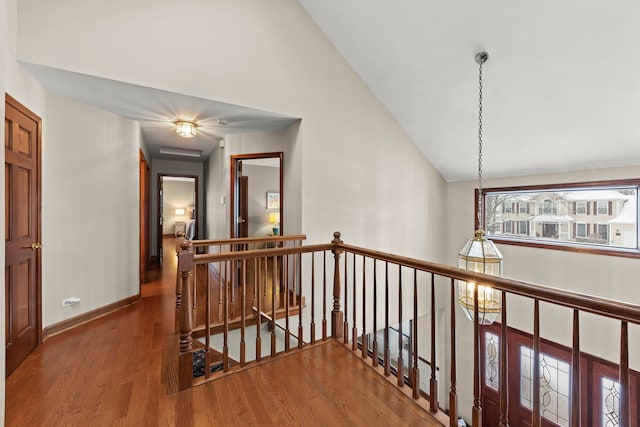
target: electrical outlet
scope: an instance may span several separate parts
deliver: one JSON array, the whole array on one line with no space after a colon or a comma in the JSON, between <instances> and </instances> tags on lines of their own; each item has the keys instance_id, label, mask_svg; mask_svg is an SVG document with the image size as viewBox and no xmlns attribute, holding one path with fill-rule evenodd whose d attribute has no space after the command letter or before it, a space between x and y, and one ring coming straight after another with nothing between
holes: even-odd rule
<instances>
[{"instance_id":1,"label":"electrical outlet","mask_svg":"<svg viewBox=\"0 0 640 427\"><path fill-rule=\"evenodd\" d=\"M62 302L62 307L65 307L70 306L76 304L80 302L80 298L74 297L70 297L72 298L63 299Z\"/></svg>"}]
</instances>

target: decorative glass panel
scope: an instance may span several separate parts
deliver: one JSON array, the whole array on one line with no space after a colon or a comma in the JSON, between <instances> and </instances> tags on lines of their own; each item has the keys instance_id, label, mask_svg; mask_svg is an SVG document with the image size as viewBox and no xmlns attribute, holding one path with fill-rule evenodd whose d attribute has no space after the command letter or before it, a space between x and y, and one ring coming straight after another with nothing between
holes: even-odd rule
<instances>
[{"instance_id":1,"label":"decorative glass panel","mask_svg":"<svg viewBox=\"0 0 640 427\"><path fill-rule=\"evenodd\" d=\"M485 364L484 368L485 372L485 384L490 388L496 391L499 391L499 362L498 353L499 337L493 333L485 332Z\"/></svg>"},{"instance_id":2,"label":"decorative glass panel","mask_svg":"<svg viewBox=\"0 0 640 427\"><path fill-rule=\"evenodd\" d=\"M570 381L569 364L541 352L539 356L540 370L540 406L542 417L560 426L568 426L569 412L569 385ZM533 406L532 400L533 396L533 349L521 346L521 384L520 403L525 407L531 410Z\"/></svg>"},{"instance_id":3,"label":"decorative glass panel","mask_svg":"<svg viewBox=\"0 0 640 427\"><path fill-rule=\"evenodd\" d=\"M619 383L603 376L602 381L601 393L602 409L602 427L619 427L620 395L620 390Z\"/></svg>"}]
</instances>

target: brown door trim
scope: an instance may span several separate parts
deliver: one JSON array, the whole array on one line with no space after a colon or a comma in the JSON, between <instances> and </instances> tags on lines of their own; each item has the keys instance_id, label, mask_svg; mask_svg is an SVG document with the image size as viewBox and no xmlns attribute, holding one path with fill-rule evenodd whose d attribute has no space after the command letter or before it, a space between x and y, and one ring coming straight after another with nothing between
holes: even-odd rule
<instances>
[{"instance_id":1,"label":"brown door trim","mask_svg":"<svg viewBox=\"0 0 640 427\"><path fill-rule=\"evenodd\" d=\"M42 119L10 95L5 92L5 108L9 105L35 122L37 127L35 147L36 151L36 174L35 183L36 189L35 238L36 242L42 243L42 146ZM35 327L36 331L36 347L42 343L42 251L38 249L35 253L36 287L35 285L36 299L36 323Z\"/></svg>"},{"instance_id":2,"label":"brown door trim","mask_svg":"<svg viewBox=\"0 0 640 427\"><path fill-rule=\"evenodd\" d=\"M139 261L140 271L140 276L139 280L140 284L145 283L147 279L146 273L149 262L149 250L150 244L149 240L150 236L149 212L150 208L149 204L150 192L150 170L148 162L142 150L139 150L139 154L140 162L139 166L140 204L139 208L140 222L140 257Z\"/></svg>"},{"instance_id":3,"label":"brown door trim","mask_svg":"<svg viewBox=\"0 0 640 427\"><path fill-rule=\"evenodd\" d=\"M230 238L236 237L236 225L238 214L238 198L236 189L238 185L238 177L237 173L238 167L238 162L243 160L269 158L279 158L279 170L280 214L280 235L284 235L284 231L283 222L284 218L283 213L284 200L283 183L283 152L268 152L266 153L236 154L230 156Z\"/></svg>"}]
</instances>

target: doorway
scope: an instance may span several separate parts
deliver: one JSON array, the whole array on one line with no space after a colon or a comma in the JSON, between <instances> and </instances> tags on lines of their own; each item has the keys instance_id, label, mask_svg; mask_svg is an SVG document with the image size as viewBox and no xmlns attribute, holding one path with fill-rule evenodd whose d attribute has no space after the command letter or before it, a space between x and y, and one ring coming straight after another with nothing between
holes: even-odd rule
<instances>
[{"instance_id":1,"label":"doorway","mask_svg":"<svg viewBox=\"0 0 640 427\"><path fill-rule=\"evenodd\" d=\"M282 235L284 230L283 223L283 202L284 198L283 187L283 152L272 152L270 153L263 153L232 155L230 163L231 171L230 237L258 237L270 235Z\"/></svg>"},{"instance_id":2,"label":"doorway","mask_svg":"<svg viewBox=\"0 0 640 427\"><path fill-rule=\"evenodd\" d=\"M181 233L191 240L198 238L198 196L199 188L197 175L158 174L157 239L158 262L162 266L163 256L162 244L163 236L168 235L176 236Z\"/></svg>"},{"instance_id":3,"label":"doorway","mask_svg":"<svg viewBox=\"0 0 640 427\"><path fill-rule=\"evenodd\" d=\"M141 149L139 152L139 183L140 187L139 194L140 199L139 204L140 240L140 284L147 282L147 270L149 258L149 241L150 237L149 228L149 209L150 187L150 170L148 162Z\"/></svg>"},{"instance_id":4,"label":"doorway","mask_svg":"<svg viewBox=\"0 0 640 427\"><path fill-rule=\"evenodd\" d=\"M41 157L41 119L9 95L5 96L5 281L6 345L6 373L7 377L41 342L42 336L41 283Z\"/></svg>"}]
</instances>

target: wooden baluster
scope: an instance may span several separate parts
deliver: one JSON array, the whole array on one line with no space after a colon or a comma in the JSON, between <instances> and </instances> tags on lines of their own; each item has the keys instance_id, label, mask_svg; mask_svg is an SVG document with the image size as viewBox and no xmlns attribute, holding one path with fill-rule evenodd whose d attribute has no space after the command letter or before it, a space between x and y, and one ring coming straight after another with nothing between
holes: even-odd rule
<instances>
[{"instance_id":1,"label":"wooden baluster","mask_svg":"<svg viewBox=\"0 0 640 427\"><path fill-rule=\"evenodd\" d=\"M191 308L191 283L193 267L193 261L192 242L187 240L183 240L178 258L178 269L180 273L181 281L181 291L183 298L180 308L179 341L179 350L180 352L178 361L179 371L178 377L179 389L182 390L191 387L193 378L192 374L193 370L192 341L193 317L193 312Z\"/></svg>"},{"instance_id":2,"label":"wooden baluster","mask_svg":"<svg viewBox=\"0 0 640 427\"><path fill-rule=\"evenodd\" d=\"M534 313L533 356L533 381L532 412L532 427L541 427L540 400L540 341L539 308L539 300L535 299L534 302Z\"/></svg>"},{"instance_id":3,"label":"wooden baluster","mask_svg":"<svg viewBox=\"0 0 640 427\"><path fill-rule=\"evenodd\" d=\"M323 304L322 333L322 337L323 341L327 339L327 318L326 320L327 307L326 303L327 297L327 291L326 287L327 283L326 266L326 251L323 251L323 285L322 298Z\"/></svg>"},{"instance_id":4,"label":"wooden baluster","mask_svg":"<svg viewBox=\"0 0 640 427\"><path fill-rule=\"evenodd\" d=\"M240 342L240 366L244 368L246 361L246 345L245 340L246 318L246 293L247 271L247 260L243 258L242 263L241 291L241 299L242 297L241 306L241 322L240 335L241 333Z\"/></svg>"},{"instance_id":5,"label":"wooden baluster","mask_svg":"<svg viewBox=\"0 0 640 427\"><path fill-rule=\"evenodd\" d=\"M572 427L581 427L581 401L580 354L580 341L579 314L579 310L574 309L573 314L573 328L572 332L573 336L572 351L571 374L571 389L570 393L571 405L571 413L570 418Z\"/></svg>"},{"instance_id":6,"label":"wooden baluster","mask_svg":"<svg viewBox=\"0 0 640 427\"><path fill-rule=\"evenodd\" d=\"M500 364L500 418L499 427L509 427L508 414L509 395L508 392L508 338L507 315L507 305L506 292L502 290L501 295L502 304L501 317L501 336L500 338L501 350L499 362Z\"/></svg>"},{"instance_id":7,"label":"wooden baluster","mask_svg":"<svg viewBox=\"0 0 640 427\"><path fill-rule=\"evenodd\" d=\"M389 376L391 372L390 368L389 329L389 285L388 266L388 262L385 262L385 318L384 341L384 375Z\"/></svg>"},{"instance_id":8,"label":"wooden baluster","mask_svg":"<svg viewBox=\"0 0 640 427\"><path fill-rule=\"evenodd\" d=\"M346 345L348 343L349 335L348 312L349 307L348 304L348 254L345 253L344 260L344 274L345 278L344 283L345 294L344 299L344 332L343 341Z\"/></svg>"},{"instance_id":9,"label":"wooden baluster","mask_svg":"<svg viewBox=\"0 0 640 427\"><path fill-rule=\"evenodd\" d=\"M261 258L254 258L252 262L254 266L253 271L253 302L252 306L256 308L257 302L258 296L259 296L257 283L260 270L261 262Z\"/></svg>"},{"instance_id":10,"label":"wooden baluster","mask_svg":"<svg viewBox=\"0 0 640 427\"><path fill-rule=\"evenodd\" d=\"M362 358L366 358L368 354L368 342L366 338L366 271L366 257L363 256L362 271L362 323L361 346L361 354Z\"/></svg>"},{"instance_id":11,"label":"wooden baluster","mask_svg":"<svg viewBox=\"0 0 640 427\"><path fill-rule=\"evenodd\" d=\"M224 286L224 299L223 306L224 304L223 335L223 371L227 372L229 368L228 342L229 326L229 288L233 286L233 282L229 282L229 284ZM233 262L233 268L235 268L235 261L225 261L225 277L228 277L230 268Z\"/></svg>"},{"instance_id":12,"label":"wooden baluster","mask_svg":"<svg viewBox=\"0 0 640 427\"><path fill-rule=\"evenodd\" d=\"M194 263L192 271L193 283L192 290L193 294L192 303L192 308L194 311L194 315L195 317L195 312L197 309L197 285L198 283L196 271L196 266Z\"/></svg>"},{"instance_id":13,"label":"wooden baluster","mask_svg":"<svg viewBox=\"0 0 640 427\"><path fill-rule=\"evenodd\" d=\"M378 366L378 353L377 330L377 277L376 262L376 258L373 258L373 329L372 333L373 337L372 350L372 366L374 367Z\"/></svg>"},{"instance_id":14,"label":"wooden baluster","mask_svg":"<svg viewBox=\"0 0 640 427\"><path fill-rule=\"evenodd\" d=\"M458 427L458 402L456 384L457 378L456 345L456 337L455 333L456 329L456 311L455 284L455 280L451 277L450 292L450 306L451 310L450 319L450 330L451 334L450 343L450 384L451 382L449 397L449 411L450 427Z\"/></svg>"},{"instance_id":15,"label":"wooden baluster","mask_svg":"<svg viewBox=\"0 0 640 427\"><path fill-rule=\"evenodd\" d=\"M283 260L284 264L284 281L285 285L284 290L285 317L285 353L290 351L290 317L289 308L290 310L289 300L290 294L289 290L290 286L289 281L289 262L290 258L289 255L285 255ZM295 274L294 279L295 281Z\"/></svg>"},{"instance_id":16,"label":"wooden baluster","mask_svg":"<svg viewBox=\"0 0 640 427\"><path fill-rule=\"evenodd\" d=\"M298 254L299 259L298 266L298 280L300 296L298 300L298 339L297 337L298 345L298 349L302 349L304 341L303 338L303 326L302 313L303 309L302 298L302 254ZM313 258L313 251L311 254Z\"/></svg>"},{"instance_id":17,"label":"wooden baluster","mask_svg":"<svg viewBox=\"0 0 640 427\"><path fill-rule=\"evenodd\" d=\"M297 284L296 277L298 258L299 254L294 254L293 257L293 275L294 279L293 284L293 299L292 303L294 307L297 305L298 298L296 294L297 294ZM293 242L293 246L295 247L295 242Z\"/></svg>"},{"instance_id":18,"label":"wooden baluster","mask_svg":"<svg viewBox=\"0 0 640 427\"><path fill-rule=\"evenodd\" d=\"M353 257L353 272L352 287L353 291L352 298L353 301L352 306L353 306L352 315L353 324L352 331L352 351L355 351L357 348L357 328L356 315L357 311L356 284L356 255L354 252Z\"/></svg>"},{"instance_id":19,"label":"wooden baluster","mask_svg":"<svg viewBox=\"0 0 640 427\"><path fill-rule=\"evenodd\" d=\"M218 321L220 324L223 320L223 288L226 288L225 282L226 278L223 271L223 263L219 261L218 266L218 292L219 296L218 307ZM222 253L222 245L219 245L219 253Z\"/></svg>"},{"instance_id":20,"label":"wooden baluster","mask_svg":"<svg viewBox=\"0 0 640 427\"><path fill-rule=\"evenodd\" d=\"M311 337L311 344L315 343L316 330L315 319L315 254L313 251L311 254L311 315L310 333Z\"/></svg>"},{"instance_id":21,"label":"wooden baluster","mask_svg":"<svg viewBox=\"0 0 640 427\"><path fill-rule=\"evenodd\" d=\"M481 390L480 387L480 334L479 311L477 285L474 290L474 349L473 353L474 361L474 369L473 373L474 377L474 405L472 409L472 427L480 427L482 422Z\"/></svg>"},{"instance_id":22,"label":"wooden baluster","mask_svg":"<svg viewBox=\"0 0 640 427\"><path fill-rule=\"evenodd\" d=\"M403 349L403 327L402 323L403 319L403 307L402 284L402 266L398 264L398 322L399 320L398 329L398 346L399 350L397 362L397 385L401 388L405 386L404 379Z\"/></svg>"},{"instance_id":23,"label":"wooden baluster","mask_svg":"<svg viewBox=\"0 0 640 427\"><path fill-rule=\"evenodd\" d=\"M275 356L276 352L276 295L277 291L276 287L277 279L277 256L273 256L272 279L272 308L271 331L271 357Z\"/></svg>"},{"instance_id":24,"label":"wooden baluster","mask_svg":"<svg viewBox=\"0 0 640 427\"><path fill-rule=\"evenodd\" d=\"M340 238L341 234L339 232L335 232L333 241L334 247L332 251L334 258L334 272L333 295L332 324L332 336L335 338L341 338L343 333L343 314L340 309L340 281L339 260L342 250L338 249L337 245L343 243Z\"/></svg>"},{"instance_id":25,"label":"wooden baluster","mask_svg":"<svg viewBox=\"0 0 640 427\"><path fill-rule=\"evenodd\" d=\"M262 284L262 280L259 279L260 274L256 274L257 280L257 290L256 292L258 296L256 303L257 312L256 325L256 362L261 362L261 335L262 313L262 293L261 288ZM264 262L266 266L266 258L261 258L260 266ZM266 279L266 273L264 277Z\"/></svg>"},{"instance_id":26,"label":"wooden baluster","mask_svg":"<svg viewBox=\"0 0 640 427\"><path fill-rule=\"evenodd\" d=\"M437 389L438 385L436 375L437 366L436 359L436 325L435 282L435 277L433 273L431 273L431 363L430 390L430 410L434 413L438 411L438 406ZM418 303L414 301L414 305ZM419 396L413 396L416 398Z\"/></svg>"},{"instance_id":27,"label":"wooden baluster","mask_svg":"<svg viewBox=\"0 0 640 427\"><path fill-rule=\"evenodd\" d=\"M206 346L205 355L205 377L209 378L211 375L210 363L211 364L210 358L211 354L210 349L211 323L211 271L208 264L204 264L206 268L206 292L205 333L205 348Z\"/></svg>"},{"instance_id":28,"label":"wooden baluster","mask_svg":"<svg viewBox=\"0 0 640 427\"><path fill-rule=\"evenodd\" d=\"M630 427L630 411L631 407L630 400L630 394L631 390L630 385L629 362L628 326L627 321L622 321L621 324L620 358L619 371L620 397L620 410L619 427Z\"/></svg>"},{"instance_id":29,"label":"wooden baluster","mask_svg":"<svg viewBox=\"0 0 640 427\"><path fill-rule=\"evenodd\" d=\"M419 399L420 395L420 377L419 360L418 337L418 298L417 275L417 270L414 268L414 278L413 301L412 344L413 366L412 380L413 394L413 399Z\"/></svg>"}]
</instances>

